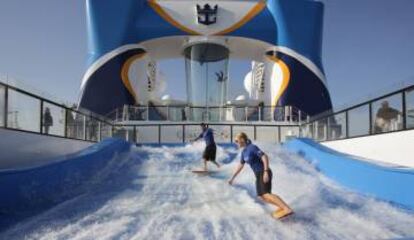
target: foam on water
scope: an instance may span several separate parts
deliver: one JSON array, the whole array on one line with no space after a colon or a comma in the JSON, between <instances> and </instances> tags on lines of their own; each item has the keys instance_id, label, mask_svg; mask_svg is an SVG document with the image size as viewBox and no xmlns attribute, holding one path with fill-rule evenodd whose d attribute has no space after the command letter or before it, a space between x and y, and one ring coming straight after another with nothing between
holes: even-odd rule
<instances>
[{"instance_id":1,"label":"foam on water","mask_svg":"<svg viewBox=\"0 0 414 240\"><path fill-rule=\"evenodd\" d=\"M274 177L272 182L274 191L287 201L297 214L287 221L281 222L271 218L270 213L273 208L258 201L255 196L254 177L248 165L236 180L233 187L226 184L238 161L237 150L232 148L218 148L218 161L224 164L220 170L208 176L195 175L188 170L201 166L200 156L204 146L200 144L195 146L167 147L136 147L125 164L118 164L112 179L103 181L99 187L94 186L88 193L66 202L22 222L0 234L0 239L232 239L384 239L414 236L414 214L381 201L357 194L342 188L324 177L310 164L299 157L288 153L279 147L268 144L258 144L270 156Z\"/></svg>"}]
</instances>

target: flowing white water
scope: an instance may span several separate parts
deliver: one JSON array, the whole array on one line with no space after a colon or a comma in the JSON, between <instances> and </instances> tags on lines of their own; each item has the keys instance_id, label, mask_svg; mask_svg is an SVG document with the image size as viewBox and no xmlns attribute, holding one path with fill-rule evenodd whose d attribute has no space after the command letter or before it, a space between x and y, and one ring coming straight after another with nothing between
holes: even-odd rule
<instances>
[{"instance_id":1,"label":"flowing white water","mask_svg":"<svg viewBox=\"0 0 414 240\"><path fill-rule=\"evenodd\" d=\"M0 234L0 239L232 239L387 239L414 236L414 214L374 199L353 193L336 185L317 172L312 165L295 155L291 155L275 145L258 144L270 157L274 175L273 182L273 190L288 202L296 212L296 216L281 222L273 219L269 216L274 207L261 203L255 196L253 173L247 165L232 187L228 185L227 181L238 161L237 150L230 148L218 148L218 161L224 164L218 172L213 165L208 166L216 172L208 176L194 175L189 169L201 166L200 156L203 148L202 144L194 146L168 147L140 147L134 149L126 165L113 170L115 174L111 180L104 179L99 187L94 187L88 193L59 205L41 214L25 220Z\"/></svg>"}]
</instances>

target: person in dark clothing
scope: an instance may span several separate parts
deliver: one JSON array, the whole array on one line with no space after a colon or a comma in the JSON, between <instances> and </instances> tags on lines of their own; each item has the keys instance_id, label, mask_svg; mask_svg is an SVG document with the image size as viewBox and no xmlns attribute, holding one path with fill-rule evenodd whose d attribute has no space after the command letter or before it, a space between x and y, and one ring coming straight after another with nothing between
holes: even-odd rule
<instances>
[{"instance_id":1,"label":"person in dark clothing","mask_svg":"<svg viewBox=\"0 0 414 240\"><path fill-rule=\"evenodd\" d=\"M272 213L272 217L279 219L283 218L294 213L292 210L278 195L272 194L272 187L271 183L273 175L269 165L269 160L267 155L259 149L256 145L252 144L245 133L240 133L236 136L235 141L239 148L243 148L240 163L228 183L232 185L234 180L241 171L246 163L248 163L253 171L256 177L256 189L258 197L265 202L269 203L278 207L278 209Z\"/></svg>"},{"instance_id":2,"label":"person in dark clothing","mask_svg":"<svg viewBox=\"0 0 414 240\"><path fill-rule=\"evenodd\" d=\"M387 132L396 129L392 129L392 121L393 121L397 120L400 113L399 111L389 106L389 105L388 101L385 101L381 103L381 108L379 108L376 117L374 125L374 132L376 133L383 132Z\"/></svg>"},{"instance_id":3,"label":"person in dark clothing","mask_svg":"<svg viewBox=\"0 0 414 240\"><path fill-rule=\"evenodd\" d=\"M208 128L207 124L203 123L199 126L201 126L202 132L197 138L193 140L194 142L200 140L198 139L202 139L206 142L206 147L203 154L204 167L204 171L208 171L207 166L207 162L209 161L216 165L219 169L220 165L216 162L216 150L217 148L214 139L213 130L210 128Z\"/></svg>"},{"instance_id":4,"label":"person in dark clothing","mask_svg":"<svg viewBox=\"0 0 414 240\"><path fill-rule=\"evenodd\" d=\"M186 121L187 120L186 113L184 108L182 108L181 111L181 115L182 121Z\"/></svg>"},{"instance_id":5,"label":"person in dark clothing","mask_svg":"<svg viewBox=\"0 0 414 240\"><path fill-rule=\"evenodd\" d=\"M50 127L53 126L53 119L49 108L47 107L46 106L45 111L43 118L44 133L47 134L49 134Z\"/></svg>"}]
</instances>

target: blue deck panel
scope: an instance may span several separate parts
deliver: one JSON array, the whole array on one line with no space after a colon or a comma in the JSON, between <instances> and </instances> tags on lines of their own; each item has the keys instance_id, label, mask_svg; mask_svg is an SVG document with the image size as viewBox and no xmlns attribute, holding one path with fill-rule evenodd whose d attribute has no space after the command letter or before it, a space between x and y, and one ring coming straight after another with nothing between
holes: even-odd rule
<instances>
[{"instance_id":1,"label":"blue deck panel","mask_svg":"<svg viewBox=\"0 0 414 240\"><path fill-rule=\"evenodd\" d=\"M338 152L324 146L309 139L298 138L291 140L284 144L284 148L290 151L301 155L307 160L312 162L324 175L332 179L338 183L352 190L365 194L409 208L414 210L414 169L404 168L396 168L379 165L358 159L357 157Z\"/></svg>"}]
</instances>

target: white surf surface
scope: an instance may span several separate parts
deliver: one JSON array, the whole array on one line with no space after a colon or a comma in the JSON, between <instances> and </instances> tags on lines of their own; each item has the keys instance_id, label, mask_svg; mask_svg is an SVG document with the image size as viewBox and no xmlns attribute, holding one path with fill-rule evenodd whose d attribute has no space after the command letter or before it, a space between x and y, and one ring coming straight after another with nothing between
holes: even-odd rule
<instances>
[{"instance_id":1,"label":"white surf surface","mask_svg":"<svg viewBox=\"0 0 414 240\"><path fill-rule=\"evenodd\" d=\"M389 239L414 236L414 213L371 198L354 193L337 185L322 175L311 165L298 156L290 154L277 146L269 144L258 144L270 157L271 167L273 171L273 191L281 196L295 211L295 216L288 221L278 221L271 218L270 213L274 208L259 201L255 195L254 175L247 164L244 169L231 187L227 182L239 160L238 151L233 148L218 148L218 161L223 165L218 171L213 164L209 164L209 169L214 170L214 174L206 176L197 176L188 169L199 169L203 165L200 159L203 148L202 144L175 147L137 147L133 149L130 157L123 165L113 170L115 174L113 178L103 180L99 187L94 186L85 194L23 221L0 234L0 239L169 239L250 239Z\"/></svg>"}]
</instances>

